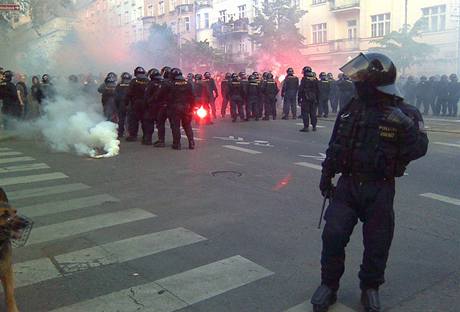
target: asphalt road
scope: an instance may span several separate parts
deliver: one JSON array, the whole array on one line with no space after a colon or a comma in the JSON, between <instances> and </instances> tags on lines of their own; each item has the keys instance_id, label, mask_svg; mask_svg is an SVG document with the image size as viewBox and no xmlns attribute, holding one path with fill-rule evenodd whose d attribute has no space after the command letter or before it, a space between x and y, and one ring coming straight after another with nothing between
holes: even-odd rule
<instances>
[{"instance_id":1,"label":"asphalt road","mask_svg":"<svg viewBox=\"0 0 460 312\"><path fill-rule=\"evenodd\" d=\"M311 311L307 301L319 283L319 259L321 247L321 231L316 228L322 202L317 186L320 175L319 166L332 129L333 121L320 121L321 128L315 133L299 133L299 120L238 123L234 124L227 120L218 120L214 126L196 127L197 149L176 151L142 146L138 143L122 143L120 156L111 159L97 160L51 151L44 142L16 139L0 142L0 185L4 186L16 207L36 222L27 246L14 250L18 302L22 312L67 311L115 312L146 311L219 312L283 312ZM384 311L460 311L460 225L460 133L460 122L435 120L426 122L431 129L441 127L447 132L430 132L430 149L426 157L411 164L405 177L398 180L395 204L396 231L386 275L387 283L380 289ZM360 311L358 271L362 254L361 229L357 226L347 250L347 268L341 284L338 303L332 312Z\"/></svg>"}]
</instances>

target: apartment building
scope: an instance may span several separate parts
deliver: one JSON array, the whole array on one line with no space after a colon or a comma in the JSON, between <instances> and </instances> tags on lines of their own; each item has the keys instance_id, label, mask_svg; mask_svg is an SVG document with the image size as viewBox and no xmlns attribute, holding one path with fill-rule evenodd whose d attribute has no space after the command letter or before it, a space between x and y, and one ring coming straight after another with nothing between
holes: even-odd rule
<instances>
[{"instance_id":1,"label":"apartment building","mask_svg":"<svg viewBox=\"0 0 460 312\"><path fill-rule=\"evenodd\" d=\"M305 0L300 2L301 8L308 11L300 23L301 32L307 39L307 46L303 52L310 64L322 70L337 72L339 67L358 53L367 50L376 45L372 41L394 31L402 29L405 22L406 11L405 6L405 0L387 0L383 1L365 0ZM421 18L425 19L426 26L419 41L434 45L439 50L429 63L411 68L410 72L416 74L426 74L450 72L459 65L458 53L459 49L459 0L407 0L407 24L412 25Z\"/></svg>"}]
</instances>

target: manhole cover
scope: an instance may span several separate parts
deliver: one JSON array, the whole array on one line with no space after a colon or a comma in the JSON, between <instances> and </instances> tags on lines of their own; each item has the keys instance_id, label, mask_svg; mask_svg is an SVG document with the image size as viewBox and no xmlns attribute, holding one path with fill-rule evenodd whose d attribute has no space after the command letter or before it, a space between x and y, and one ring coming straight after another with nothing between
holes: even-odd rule
<instances>
[{"instance_id":1,"label":"manhole cover","mask_svg":"<svg viewBox=\"0 0 460 312\"><path fill-rule=\"evenodd\" d=\"M236 177L241 177L242 175L242 173L237 171L215 171L211 172L212 176L217 177L231 178Z\"/></svg>"}]
</instances>

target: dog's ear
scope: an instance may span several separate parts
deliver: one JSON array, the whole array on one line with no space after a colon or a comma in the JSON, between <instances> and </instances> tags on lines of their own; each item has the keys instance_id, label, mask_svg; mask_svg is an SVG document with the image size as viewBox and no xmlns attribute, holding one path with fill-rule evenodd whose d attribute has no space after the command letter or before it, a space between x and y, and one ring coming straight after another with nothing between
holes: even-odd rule
<instances>
[{"instance_id":1,"label":"dog's ear","mask_svg":"<svg viewBox=\"0 0 460 312\"><path fill-rule=\"evenodd\" d=\"M0 202L8 202L8 199L6 194L3 189L3 188L0 187Z\"/></svg>"}]
</instances>

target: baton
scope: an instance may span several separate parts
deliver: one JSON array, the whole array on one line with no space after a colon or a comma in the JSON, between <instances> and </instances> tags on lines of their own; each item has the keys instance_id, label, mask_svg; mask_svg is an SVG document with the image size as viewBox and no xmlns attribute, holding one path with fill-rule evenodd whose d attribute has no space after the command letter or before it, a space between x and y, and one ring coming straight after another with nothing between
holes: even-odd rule
<instances>
[{"instance_id":1,"label":"baton","mask_svg":"<svg viewBox=\"0 0 460 312\"><path fill-rule=\"evenodd\" d=\"M327 196L324 196L324 197L321 213L318 225L318 229L321 229L321 226L324 213L326 204Z\"/></svg>"}]
</instances>

